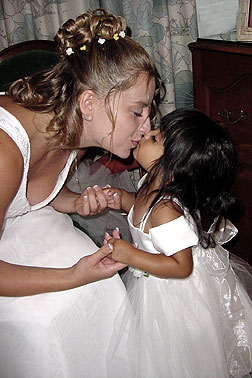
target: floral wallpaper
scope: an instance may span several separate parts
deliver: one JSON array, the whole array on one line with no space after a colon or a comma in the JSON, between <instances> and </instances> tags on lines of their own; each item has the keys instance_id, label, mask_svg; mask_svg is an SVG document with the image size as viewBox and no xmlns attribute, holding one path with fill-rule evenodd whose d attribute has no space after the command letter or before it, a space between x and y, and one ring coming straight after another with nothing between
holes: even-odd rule
<instances>
[{"instance_id":1,"label":"floral wallpaper","mask_svg":"<svg viewBox=\"0 0 252 378\"><path fill-rule=\"evenodd\" d=\"M0 7L0 50L22 41L36 39L47 39L52 40L59 27L69 18L74 18L85 11L105 7L108 11L125 17L132 32L132 37L145 47L155 63L166 87L167 93L161 109L163 114L180 107L193 105L192 76L191 54L187 46L191 42L197 39L198 35L195 4L195 0L81 0L1 0Z\"/></svg>"}]
</instances>

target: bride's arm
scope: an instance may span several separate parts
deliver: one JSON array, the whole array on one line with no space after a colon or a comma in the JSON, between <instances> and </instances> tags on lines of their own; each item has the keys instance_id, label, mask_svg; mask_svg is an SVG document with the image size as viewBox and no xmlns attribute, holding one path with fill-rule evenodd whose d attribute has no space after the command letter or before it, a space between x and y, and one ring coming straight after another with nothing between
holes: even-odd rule
<instances>
[{"instance_id":1,"label":"bride's arm","mask_svg":"<svg viewBox=\"0 0 252 378\"><path fill-rule=\"evenodd\" d=\"M65 185L60 192L54 200L50 204L55 210L64 213L77 213L83 216L93 215L98 213L104 210L108 206L107 201L105 196L101 188L97 186L91 187L86 188L81 194L70 191Z\"/></svg>"},{"instance_id":2,"label":"bride's arm","mask_svg":"<svg viewBox=\"0 0 252 378\"><path fill-rule=\"evenodd\" d=\"M0 296L21 296L30 295L47 292L58 291L69 289L112 276L126 265L114 262L106 258L111 252L106 245L95 253L89 256L84 257L71 267L63 269L45 268L16 265L0 260ZM2 229L4 220L7 209L19 189L23 173L23 159L19 150L6 134L0 131L0 142L1 146L0 163L0 199L0 232ZM72 194L69 198L71 204ZM86 245L83 244L83 251Z\"/></svg>"},{"instance_id":3,"label":"bride's arm","mask_svg":"<svg viewBox=\"0 0 252 378\"><path fill-rule=\"evenodd\" d=\"M112 252L106 244L96 252L79 260L73 267L59 269L53 268L42 268L38 267L22 266L8 263L0 260L0 296L24 296L50 292L61 291L77 287L103 279L111 277L119 270L125 267L125 265L106 258L106 256Z\"/></svg>"}]
</instances>

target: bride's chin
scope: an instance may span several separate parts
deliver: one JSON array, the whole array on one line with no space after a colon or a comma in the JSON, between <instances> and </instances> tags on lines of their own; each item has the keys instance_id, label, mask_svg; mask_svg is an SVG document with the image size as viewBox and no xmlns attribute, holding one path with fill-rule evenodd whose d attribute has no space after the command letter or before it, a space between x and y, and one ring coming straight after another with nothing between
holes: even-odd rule
<instances>
[{"instance_id":1,"label":"bride's chin","mask_svg":"<svg viewBox=\"0 0 252 378\"><path fill-rule=\"evenodd\" d=\"M127 159L130 155L130 151L124 151L126 152L123 152L119 153L121 152L115 153L114 153L116 156L122 159Z\"/></svg>"}]
</instances>

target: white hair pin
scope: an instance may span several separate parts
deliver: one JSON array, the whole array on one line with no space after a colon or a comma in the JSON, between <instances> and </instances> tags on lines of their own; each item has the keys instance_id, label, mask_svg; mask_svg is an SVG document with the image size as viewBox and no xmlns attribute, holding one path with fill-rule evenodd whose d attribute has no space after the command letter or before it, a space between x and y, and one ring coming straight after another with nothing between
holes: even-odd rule
<instances>
[{"instance_id":1,"label":"white hair pin","mask_svg":"<svg viewBox=\"0 0 252 378\"><path fill-rule=\"evenodd\" d=\"M104 44L106 40L103 38L99 38L98 41L98 43L102 45L103 44Z\"/></svg>"},{"instance_id":2,"label":"white hair pin","mask_svg":"<svg viewBox=\"0 0 252 378\"><path fill-rule=\"evenodd\" d=\"M121 30L123 31L118 32L120 33L116 33L113 35L113 39L117 41L119 38L120 37L125 38L126 35L125 31ZM98 43L102 45L103 44L104 44L106 40L105 38L101 38L101 36L98 40Z\"/></svg>"},{"instance_id":3,"label":"white hair pin","mask_svg":"<svg viewBox=\"0 0 252 378\"><path fill-rule=\"evenodd\" d=\"M125 31L120 31L119 35L120 37L125 38L126 34Z\"/></svg>"},{"instance_id":4,"label":"white hair pin","mask_svg":"<svg viewBox=\"0 0 252 378\"><path fill-rule=\"evenodd\" d=\"M74 54L74 52L72 48L70 46L68 49L67 47L66 53L69 57L71 54Z\"/></svg>"}]
</instances>

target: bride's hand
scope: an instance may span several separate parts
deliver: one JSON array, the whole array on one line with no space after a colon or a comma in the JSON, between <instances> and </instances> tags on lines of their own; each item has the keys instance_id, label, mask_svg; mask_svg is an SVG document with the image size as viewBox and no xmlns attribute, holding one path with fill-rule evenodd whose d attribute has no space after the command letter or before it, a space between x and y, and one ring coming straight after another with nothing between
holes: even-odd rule
<instances>
[{"instance_id":1,"label":"bride's hand","mask_svg":"<svg viewBox=\"0 0 252 378\"><path fill-rule=\"evenodd\" d=\"M117 228L112 231L112 236L107 233L108 232L105 233L104 244L106 246L111 250L111 255L110 253L109 258L113 259L115 261L120 262L127 265L128 266L130 256L131 256L136 253L136 248L138 248L137 244L136 243L132 244L129 242L121 239L119 233L119 229Z\"/></svg>"},{"instance_id":2,"label":"bride's hand","mask_svg":"<svg viewBox=\"0 0 252 378\"><path fill-rule=\"evenodd\" d=\"M79 197L75 202L75 209L77 213L83 216L94 215L99 213L103 211L108 207L115 209L121 209L121 199L118 193L119 189L113 189L108 185L102 188L97 185L93 187L89 187L84 190Z\"/></svg>"},{"instance_id":3,"label":"bride's hand","mask_svg":"<svg viewBox=\"0 0 252 378\"><path fill-rule=\"evenodd\" d=\"M97 251L91 255L84 257L77 262L72 268L72 275L74 282L75 287L100 280L112 277L115 274L120 270L126 267L126 265L115 261L108 257L111 253L111 249L109 244L106 244Z\"/></svg>"},{"instance_id":4,"label":"bride's hand","mask_svg":"<svg viewBox=\"0 0 252 378\"><path fill-rule=\"evenodd\" d=\"M95 187L89 187L87 188L82 192L77 200L75 200L75 209L78 214L83 216L94 215L99 213L103 211L107 208L107 200L105 194L104 194L102 189L97 185L93 186Z\"/></svg>"}]
</instances>

